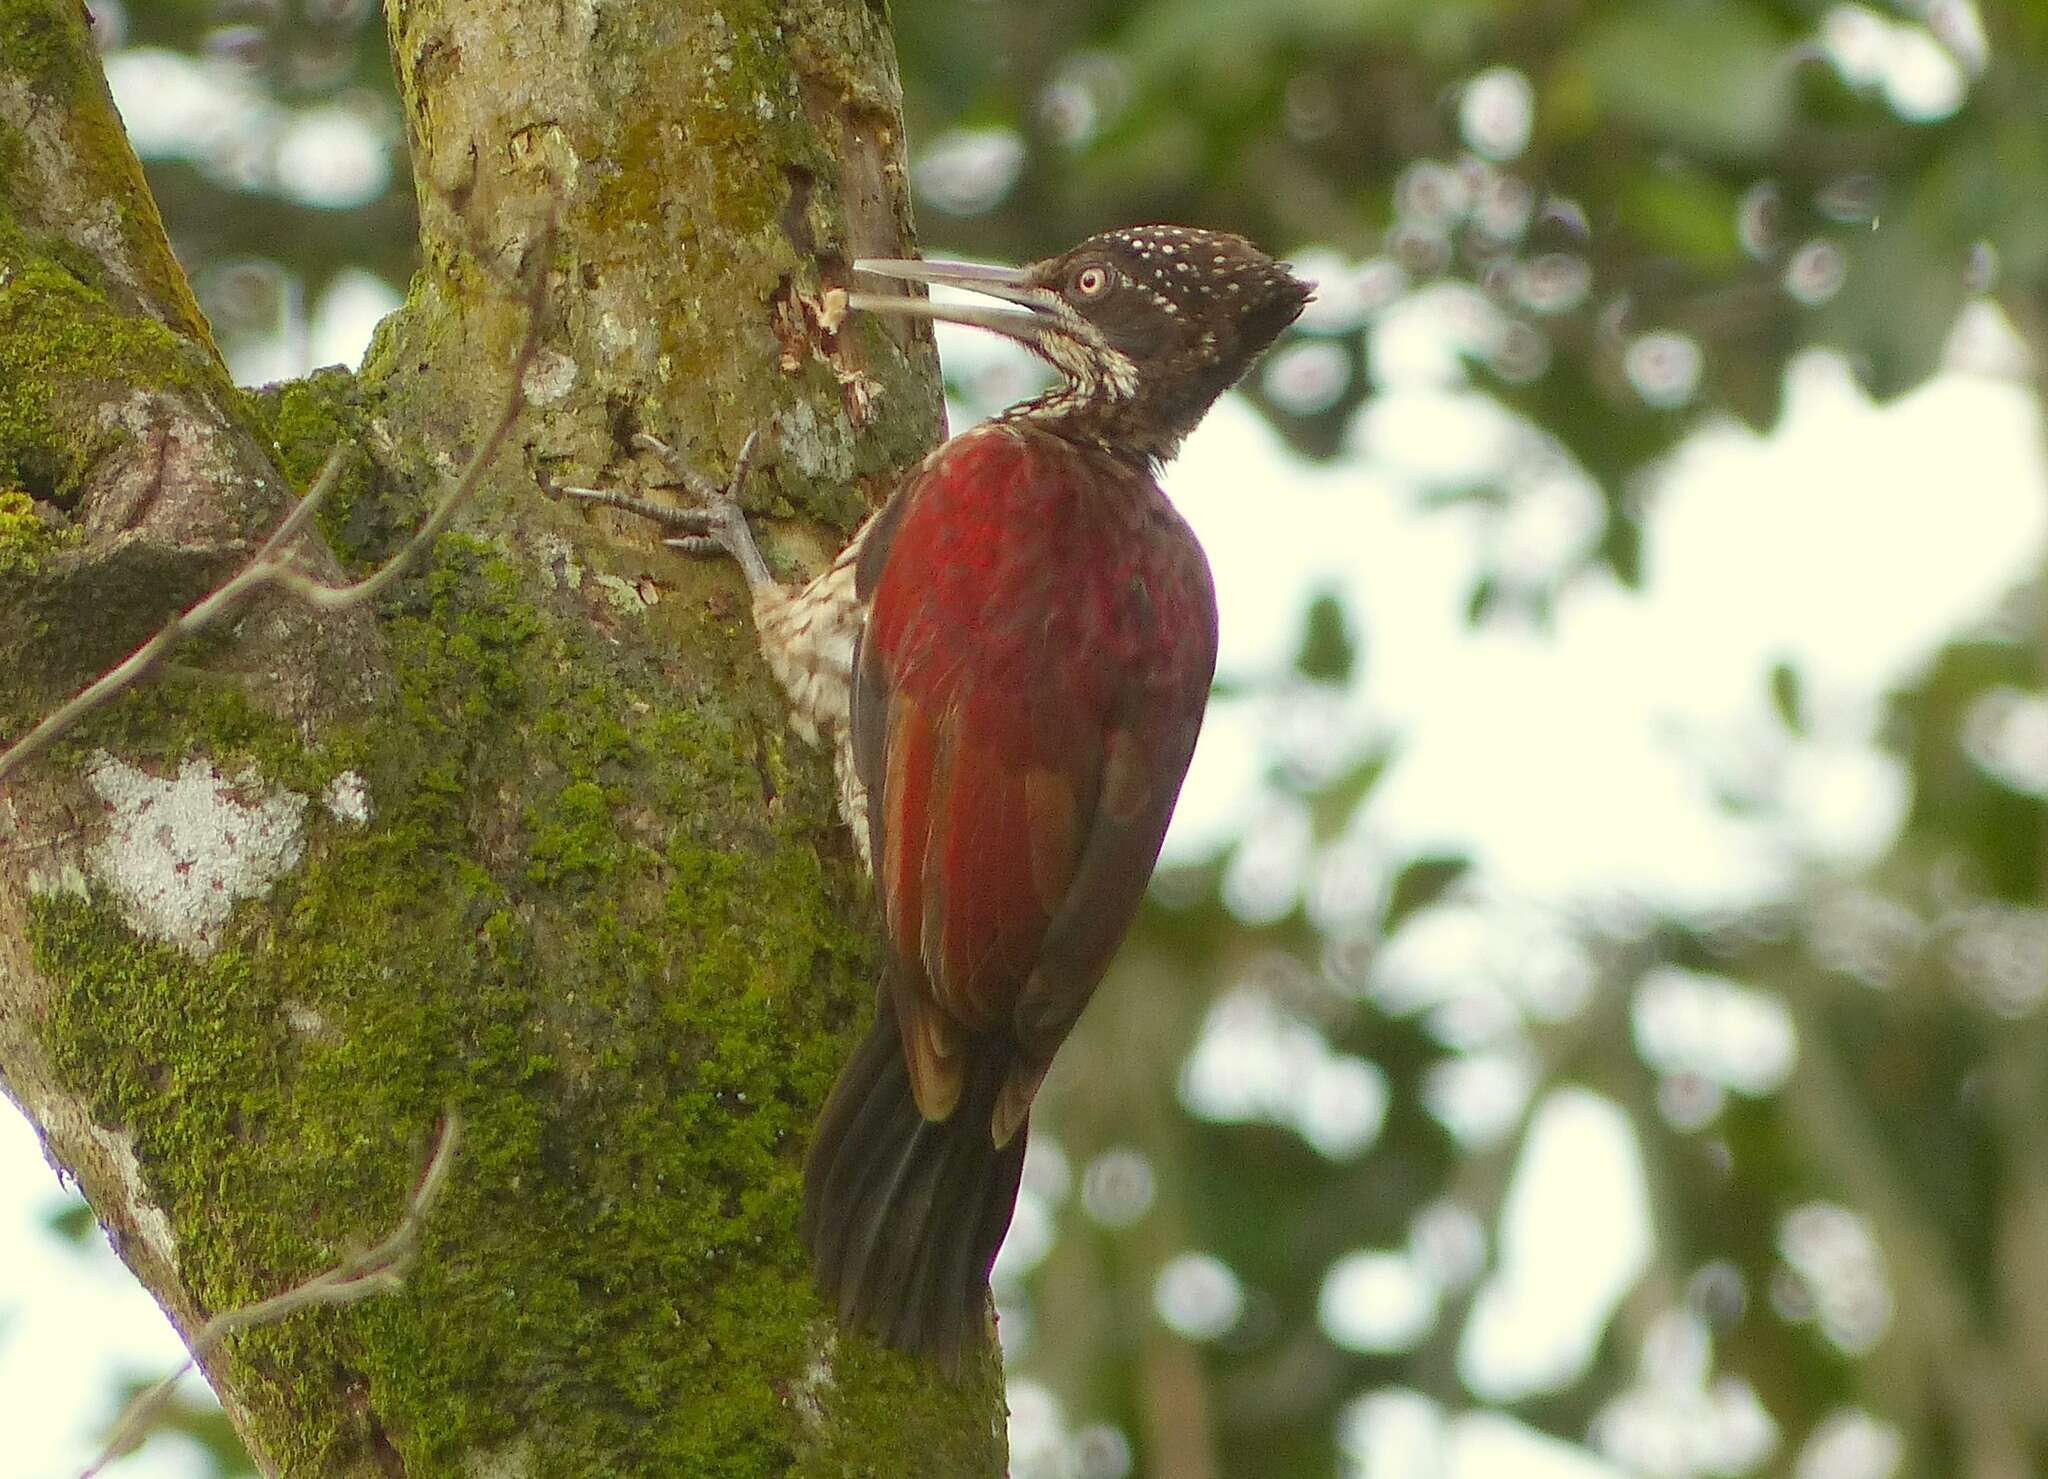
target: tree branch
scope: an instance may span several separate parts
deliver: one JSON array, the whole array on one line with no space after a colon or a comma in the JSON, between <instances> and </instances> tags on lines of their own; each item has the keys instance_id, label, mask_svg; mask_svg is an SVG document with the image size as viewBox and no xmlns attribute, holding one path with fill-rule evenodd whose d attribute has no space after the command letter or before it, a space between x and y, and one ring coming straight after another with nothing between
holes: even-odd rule
<instances>
[{"instance_id":1,"label":"tree branch","mask_svg":"<svg viewBox=\"0 0 2048 1479\"><path fill-rule=\"evenodd\" d=\"M230 617L262 589L277 588L323 611L341 610L369 601L397 581L438 538L469 499L526 408L525 380L538 348L552 225L532 259L526 291L527 330L511 365L509 387L499 414L459 477L408 542L370 574L353 583L333 585L307 575L293 565L292 545L339 481L347 449L334 447L311 488L235 575L161 629L132 654L47 717L0 755L0 784L90 714L154 673L178 645Z\"/></svg>"},{"instance_id":2,"label":"tree branch","mask_svg":"<svg viewBox=\"0 0 2048 1479\"><path fill-rule=\"evenodd\" d=\"M93 1479L109 1464L137 1447L184 1375L230 1334L278 1322L301 1310L322 1305L345 1305L399 1288L417 1254L423 1225L445 1188L461 1140L462 1120L452 1108L443 1118L429 1163L398 1225L380 1242L318 1275L275 1296L214 1315L189 1342L190 1355L175 1370L131 1401L118 1419L99 1456L81 1473L80 1479Z\"/></svg>"}]
</instances>

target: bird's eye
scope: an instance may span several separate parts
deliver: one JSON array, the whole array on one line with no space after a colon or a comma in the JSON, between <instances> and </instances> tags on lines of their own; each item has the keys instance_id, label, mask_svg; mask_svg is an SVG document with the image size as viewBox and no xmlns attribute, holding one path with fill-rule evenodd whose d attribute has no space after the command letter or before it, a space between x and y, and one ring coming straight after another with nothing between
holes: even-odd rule
<instances>
[{"instance_id":1,"label":"bird's eye","mask_svg":"<svg viewBox=\"0 0 2048 1479\"><path fill-rule=\"evenodd\" d=\"M1081 268L1072 278L1072 289L1075 296L1083 300L1099 299L1108 292L1113 282L1111 270L1097 263Z\"/></svg>"}]
</instances>

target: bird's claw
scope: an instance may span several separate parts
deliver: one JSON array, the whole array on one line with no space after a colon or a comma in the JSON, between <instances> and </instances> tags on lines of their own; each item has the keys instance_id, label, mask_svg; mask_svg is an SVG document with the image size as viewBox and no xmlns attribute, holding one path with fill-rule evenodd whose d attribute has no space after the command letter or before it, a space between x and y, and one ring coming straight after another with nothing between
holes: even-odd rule
<instances>
[{"instance_id":1,"label":"bird's claw","mask_svg":"<svg viewBox=\"0 0 2048 1479\"><path fill-rule=\"evenodd\" d=\"M650 433L638 432L631 437L631 443L635 449L653 453L662 459L688 483L700 482L693 469L689 468L680 454L664 440ZM747 449L743 449L742 460L746 457ZM748 447L750 450L753 440L750 436Z\"/></svg>"},{"instance_id":2,"label":"bird's claw","mask_svg":"<svg viewBox=\"0 0 2048 1479\"><path fill-rule=\"evenodd\" d=\"M685 465L680 454L662 439L643 432L633 436L633 446L661 457L679 475L685 487L701 501L698 507L677 508L611 490L563 485L560 492L646 518L664 528L685 531L663 541L668 546L696 555L724 554L739 563L751 586L774 583L738 500L759 443L759 431L750 433L736 459L730 481L723 487L708 485Z\"/></svg>"},{"instance_id":3,"label":"bird's claw","mask_svg":"<svg viewBox=\"0 0 2048 1479\"><path fill-rule=\"evenodd\" d=\"M735 495L736 484L712 494L703 507L688 511L689 518L674 520L672 526L689 532L663 540L665 545L694 554L725 553L744 565L747 557L742 551L753 547L753 539L744 512Z\"/></svg>"}]
</instances>

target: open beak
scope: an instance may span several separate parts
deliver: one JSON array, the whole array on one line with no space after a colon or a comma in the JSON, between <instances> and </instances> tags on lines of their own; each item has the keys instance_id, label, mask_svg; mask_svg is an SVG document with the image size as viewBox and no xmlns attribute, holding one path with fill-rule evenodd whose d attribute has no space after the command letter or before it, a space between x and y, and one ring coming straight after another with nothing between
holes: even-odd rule
<instances>
[{"instance_id":1,"label":"open beak","mask_svg":"<svg viewBox=\"0 0 2048 1479\"><path fill-rule=\"evenodd\" d=\"M1026 269L959 263L901 259L858 259L852 264L854 272L910 283L963 289L1020 306L1024 311L974 304L940 302L904 294L852 292L846 297L849 309L908 315L983 328L1029 344L1036 343L1044 326L1038 310L1044 299L1044 289L1033 284Z\"/></svg>"}]
</instances>

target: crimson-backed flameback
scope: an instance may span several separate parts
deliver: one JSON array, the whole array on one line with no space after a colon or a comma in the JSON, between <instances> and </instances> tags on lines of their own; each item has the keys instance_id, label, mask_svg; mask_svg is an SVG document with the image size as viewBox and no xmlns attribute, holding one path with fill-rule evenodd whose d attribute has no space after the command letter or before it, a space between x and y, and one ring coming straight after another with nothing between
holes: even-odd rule
<instances>
[{"instance_id":1,"label":"crimson-backed flameback","mask_svg":"<svg viewBox=\"0 0 2048 1479\"><path fill-rule=\"evenodd\" d=\"M962 1348L984 1323L988 1271L1013 1213L1033 1096L1125 935L1148 881L1203 718L1218 643L1213 588L1201 547L1158 488L1154 471L1301 310L1310 290L1238 236L1162 225L1100 234L1061 255L1018 270L890 259L854 263L867 276L972 289L1010 307L945 305L906 295L850 294L852 309L917 315L985 328L1022 342L1060 372L1059 385L944 443L922 462L824 573L794 593L774 581L730 492L691 512L590 490L574 490L693 531L675 544L728 552L747 575L764 655L792 699L795 726L834 747L846 813L876 874L889 951L873 1027L838 1077L806 1158L803 1230L823 1293L842 1318L957 1371Z\"/></svg>"}]
</instances>

